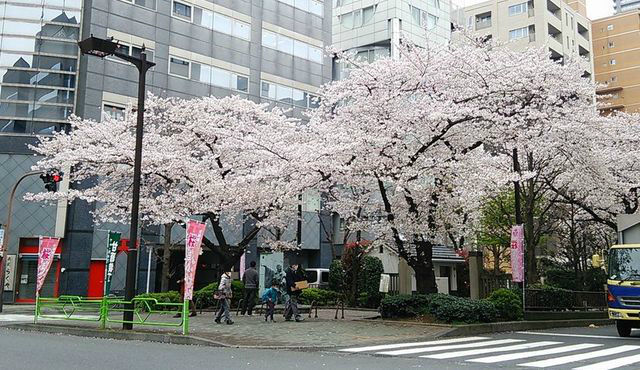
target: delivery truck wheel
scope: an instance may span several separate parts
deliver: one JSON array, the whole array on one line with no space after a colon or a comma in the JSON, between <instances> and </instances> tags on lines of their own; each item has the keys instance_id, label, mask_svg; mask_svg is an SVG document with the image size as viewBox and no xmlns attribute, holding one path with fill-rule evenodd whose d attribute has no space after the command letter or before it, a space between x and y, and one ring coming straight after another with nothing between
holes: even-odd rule
<instances>
[{"instance_id":1,"label":"delivery truck wheel","mask_svg":"<svg viewBox=\"0 0 640 370\"><path fill-rule=\"evenodd\" d=\"M623 320L617 320L616 323L617 330L620 337L629 337L631 333L631 325Z\"/></svg>"}]
</instances>

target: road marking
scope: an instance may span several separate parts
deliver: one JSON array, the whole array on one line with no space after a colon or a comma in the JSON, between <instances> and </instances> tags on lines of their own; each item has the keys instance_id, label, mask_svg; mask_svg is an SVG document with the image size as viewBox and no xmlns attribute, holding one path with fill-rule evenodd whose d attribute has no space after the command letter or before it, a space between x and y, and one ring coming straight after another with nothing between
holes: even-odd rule
<instances>
[{"instance_id":1,"label":"road marking","mask_svg":"<svg viewBox=\"0 0 640 370\"><path fill-rule=\"evenodd\" d=\"M593 335L571 334L554 333L538 332L528 332L520 331L522 332L515 332L518 334L539 335L548 336L573 337L582 338L610 339L621 339L620 337L614 336L607 336Z\"/></svg>"},{"instance_id":2,"label":"road marking","mask_svg":"<svg viewBox=\"0 0 640 370\"><path fill-rule=\"evenodd\" d=\"M629 356L602 362L598 363L577 368L574 370L605 370L614 369L623 366L629 365L640 362L640 355L636 355L632 356Z\"/></svg>"},{"instance_id":3,"label":"road marking","mask_svg":"<svg viewBox=\"0 0 640 370\"><path fill-rule=\"evenodd\" d=\"M465 338L459 338L443 340L420 342L402 343L398 344L380 345L365 347L342 349L339 351L346 352L352 352L356 353L358 352L375 351L391 349L414 347L445 344L466 342L473 341L488 339L490 338L485 337L467 337Z\"/></svg>"},{"instance_id":4,"label":"road marking","mask_svg":"<svg viewBox=\"0 0 640 370\"><path fill-rule=\"evenodd\" d=\"M553 348L549 349L508 354L501 355L481 358L468 360L469 362L488 363L494 363L506 361L516 360L533 357L569 352L574 351L603 346L602 344L582 343L584 344L579 344Z\"/></svg>"},{"instance_id":5,"label":"road marking","mask_svg":"<svg viewBox=\"0 0 640 370\"><path fill-rule=\"evenodd\" d=\"M394 356L412 354L427 352L441 351L465 348L484 347L488 346L512 343L520 342L524 342L524 340L518 339L506 339L502 340L495 340L463 344L449 345L429 347L425 347L392 351L378 352L376 353L378 354Z\"/></svg>"},{"instance_id":6,"label":"road marking","mask_svg":"<svg viewBox=\"0 0 640 370\"><path fill-rule=\"evenodd\" d=\"M615 347L587 353L566 356L549 359L527 363L522 364L518 364L518 366L536 367L541 368L563 365L568 363L590 359L600 357L612 355L633 350L640 349L640 346L626 345Z\"/></svg>"},{"instance_id":7,"label":"road marking","mask_svg":"<svg viewBox=\"0 0 640 370\"><path fill-rule=\"evenodd\" d=\"M477 349L462 351L453 352L449 352L431 355L419 356L423 358L438 359L447 359L457 357L469 356L487 354L487 353L504 352L528 349L559 344L562 344L562 342L545 341L540 341L542 342L537 342L521 344L503 347L489 348Z\"/></svg>"}]
</instances>

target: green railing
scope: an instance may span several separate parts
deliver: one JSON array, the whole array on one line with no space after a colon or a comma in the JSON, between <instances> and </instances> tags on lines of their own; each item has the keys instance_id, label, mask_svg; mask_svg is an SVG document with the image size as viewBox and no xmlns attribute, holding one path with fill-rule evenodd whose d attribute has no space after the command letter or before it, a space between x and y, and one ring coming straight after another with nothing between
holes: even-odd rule
<instances>
[{"instance_id":1,"label":"green railing","mask_svg":"<svg viewBox=\"0 0 640 370\"><path fill-rule=\"evenodd\" d=\"M153 298L134 298L131 302L118 297L106 297L99 299L93 299L76 296L61 296L57 298L46 298L36 297L36 304L34 322L37 323L39 318L62 320L91 321L99 323L100 329L106 329L107 323L129 323L135 325L173 327L182 327L183 334L188 334L189 327L188 302L178 303L169 303L159 302ZM180 320L172 322L153 320L157 315L175 315L180 313ZM133 312L133 320L129 321L119 318L125 312ZM47 312L48 309L55 313Z\"/></svg>"}]
</instances>

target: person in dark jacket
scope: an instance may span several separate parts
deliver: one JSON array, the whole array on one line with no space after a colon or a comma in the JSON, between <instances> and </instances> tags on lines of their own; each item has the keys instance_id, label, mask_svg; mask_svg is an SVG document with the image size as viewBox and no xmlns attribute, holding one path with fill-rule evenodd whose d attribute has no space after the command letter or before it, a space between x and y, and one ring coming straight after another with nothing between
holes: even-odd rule
<instances>
[{"instance_id":1,"label":"person in dark jacket","mask_svg":"<svg viewBox=\"0 0 640 370\"><path fill-rule=\"evenodd\" d=\"M284 316L286 321L290 321L293 315L296 322L304 321L302 317L299 313L298 306L299 297L302 291L296 288L296 282L307 280L303 272L299 265L293 264L286 270L285 279L285 289L290 298L286 304Z\"/></svg>"},{"instance_id":2,"label":"person in dark jacket","mask_svg":"<svg viewBox=\"0 0 640 370\"><path fill-rule=\"evenodd\" d=\"M256 262L251 260L250 268L245 271L242 279L244 284L244 292L243 303L241 311L241 315L245 315L245 313L252 317L253 306L255 306L255 302L257 295L259 284L259 274L256 269Z\"/></svg>"}]
</instances>

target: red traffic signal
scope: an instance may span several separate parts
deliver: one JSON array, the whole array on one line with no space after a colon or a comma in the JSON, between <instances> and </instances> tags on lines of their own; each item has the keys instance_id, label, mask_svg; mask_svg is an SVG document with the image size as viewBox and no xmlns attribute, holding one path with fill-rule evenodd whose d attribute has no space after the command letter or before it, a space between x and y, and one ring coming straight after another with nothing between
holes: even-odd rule
<instances>
[{"instance_id":1,"label":"red traffic signal","mask_svg":"<svg viewBox=\"0 0 640 370\"><path fill-rule=\"evenodd\" d=\"M58 183L62 181L63 177L61 172L57 172L55 173L44 173L40 175L40 177L44 183L45 185L45 189L48 191L52 192L56 192L58 189Z\"/></svg>"}]
</instances>

